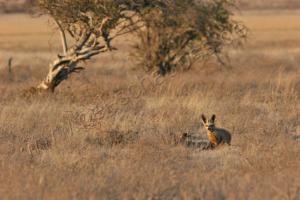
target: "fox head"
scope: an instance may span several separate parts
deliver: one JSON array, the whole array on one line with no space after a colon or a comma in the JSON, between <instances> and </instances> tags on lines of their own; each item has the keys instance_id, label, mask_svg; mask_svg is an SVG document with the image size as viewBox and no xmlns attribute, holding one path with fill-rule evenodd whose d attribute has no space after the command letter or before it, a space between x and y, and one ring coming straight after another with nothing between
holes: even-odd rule
<instances>
[{"instance_id":1,"label":"fox head","mask_svg":"<svg viewBox=\"0 0 300 200\"><path fill-rule=\"evenodd\" d=\"M207 120L205 116L205 115L202 114L201 116L202 120L202 122L204 126L206 129L207 130L211 132L213 132L215 129L215 121L216 115L213 114L211 118Z\"/></svg>"}]
</instances>

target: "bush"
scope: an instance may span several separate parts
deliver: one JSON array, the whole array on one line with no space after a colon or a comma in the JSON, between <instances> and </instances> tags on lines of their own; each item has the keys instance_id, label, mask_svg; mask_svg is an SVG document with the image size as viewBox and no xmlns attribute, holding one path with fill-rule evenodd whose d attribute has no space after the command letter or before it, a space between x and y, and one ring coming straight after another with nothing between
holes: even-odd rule
<instances>
[{"instance_id":1,"label":"bush","mask_svg":"<svg viewBox=\"0 0 300 200\"><path fill-rule=\"evenodd\" d=\"M144 24L144 28L138 29L137 34L139 41L135 46L134 57L138 62L142 66L148 71L156 70L160 75L164 75L176 69L185 70L190 69L195 62L200 59L204 59L212 55L218 56L222 51L225 46L246 36L246 28L241 24L233 20L231 11L234 5L231 1L225 0L197 1L198 0L169 0L165 1L156 1L156 8L142 10L143 12L139 13L141 20Z\"/></svg>"}]
</instances>

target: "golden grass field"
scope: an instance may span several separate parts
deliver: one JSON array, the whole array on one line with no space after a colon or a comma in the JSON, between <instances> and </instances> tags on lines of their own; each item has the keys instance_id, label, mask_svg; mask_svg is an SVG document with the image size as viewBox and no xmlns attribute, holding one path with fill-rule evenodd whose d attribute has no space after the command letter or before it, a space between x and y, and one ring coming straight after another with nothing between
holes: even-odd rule
<instances>
[{"instance_id":1,"label":"golden grass field","mask_svg":"<svg viewBox=\"0 0 300 200\"><path fill-rule=\"evenodd\" d=\"M265 11L253 10L239 13L236 19L244 22L250 30L248 39L242 48L227 50L230 61L229 67L218 66L213 60L202 63L197 63L191 71L177 74L164 78L154 78L136 67L130 58L128 41L135 38L123 38L114 43L120 50L114 53L101 55L84 65L87 69L82 73L73 75L68 81L62 83L55 94L31 96L24 92L29 87L36 86L46 74L48 64L60 50L58 38L47 18L33 18L24 14L0 15L0 192L0 199L238 199L276 199L297 200L300 195L300 25L300 10L287 10ZM206 151L188 148L176 143L177 136L186 131L206 137L205 131L200 122L201 113L217 115L217 125L232 131L232 147L226 146ZM8 57L13 57L12 73L8 73L7 64Z\"/></svg>"}]
</instances>

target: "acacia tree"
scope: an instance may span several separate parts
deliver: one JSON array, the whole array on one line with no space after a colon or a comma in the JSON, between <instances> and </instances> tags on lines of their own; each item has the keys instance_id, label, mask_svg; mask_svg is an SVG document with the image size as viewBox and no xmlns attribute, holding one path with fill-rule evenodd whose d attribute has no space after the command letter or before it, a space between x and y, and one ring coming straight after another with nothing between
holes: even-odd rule
<instances>
[{"instance_id":1,"label":"acacia tree","mask_svg":"<svg viewBox=\"0 0 300 200\"><path fill-rule=\"evenodd\" d=\"M67 79L72 73L79 72L84 69L78 63L88 60L94 56L105 52L115 50L111 43L115 38L128 33L136 32L140 41L136 46L136 58L148 70L156 69L158 73L164 75L176 68L183 68L187 69L197 60L212 54L219 54L225 44L232 41L235 35L242 36L244 28L231 19L232 14L229 8L233 5L227 0L110 0L37 0L37 4L41 12L50 16L54 21L59 29L61 36L63 50L49 66L49 70L47 76L37 87L38 90L44 90L54 92L55 88L63 81Z\"/></svg>"},{"instance_id":2,"label":"acacia tree","mask_svg":"<svg viewBox=\"0 0 300 200\"><path fill-rule=\"evenodd\" d=\"M176 69L181 69L185 70L190 69L193 64L200 59L204 59L212 55L218 56L222 51L225 46L237 40L246 36L246 28L241 24L233 20L231 10L235 5L229 0L157 0L155 8L141 10L139 16L144 24L144 28L137 31L139 41L135 46L134 57L135 61L138 57L139 64L144 67L147 71L153 70L157 71L160 75L164 75Z\"/></svg>"},{"instance_id":3,"label":"acacia tree","mask_svg":"<svg viewBox=\"0 0 300 200\"><path fill-rule=\"evenodd\" d=\"M94 56L115 49L111 44L112 40L121 35L134 31L138 26L138 20L134 16L137 9L136 5L143 5L145 1L125 0L38 0L37 3L39 9L42 13L50 16L55 22L59 29L61 37L63 49L62 53L58 54L56 59L49 65L49 70L46 77L37 87L37 89L54 92L55 88L63 81L68 79L69 75L75 72L79 72L85 68L78 65L80 62L88 60ZM137 7L139 8L146 6L147 5Z\"/></svg>"}]
</instances>

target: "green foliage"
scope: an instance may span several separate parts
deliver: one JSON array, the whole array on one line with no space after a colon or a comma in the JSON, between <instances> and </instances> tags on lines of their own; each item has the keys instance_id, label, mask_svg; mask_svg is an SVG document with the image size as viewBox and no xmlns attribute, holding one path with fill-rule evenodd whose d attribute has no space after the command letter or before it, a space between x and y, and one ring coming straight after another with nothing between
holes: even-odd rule
<instances>
[{"instance_id":1,"label":"green foliage","mask_svg":"<svg viewBox=\"0 0 300 200\"><path fill-rule=\"evenodd\" d=\"M70 33L72 37L79 37L84 29L92 32L98 36L101 36L99 30L108 34L113 29L115 29L119 21L126 18L126 7L122 7L118 1L104 0L39 0L38 3L39 6L44 13L48 14L61 24L64 30L66 30ZM105 24L103 28L103 19L109 19Z\"/></svg>"},{"instance_id":2,"label":"green foliage","mask_svg":"<svg viewBox=\"0 0 300 200\"><path fill-rule=\"evenodd\" d=\"M139 41L135 48L134 59L138 58L139 64L149 71L156 70L159 74L164 75L176 69L187 70L199 59L204 59L212 55L217 55L222 52L223 48L237 39L244 37L246 34L244 26L233 20L231 10L234 6L233 2L226 0L198 1L193 0L171 0L167 1L159 1L156 7L140 14L141 18L146 28L139 29L138 34Z\"/></svg>"}]
</instances>

